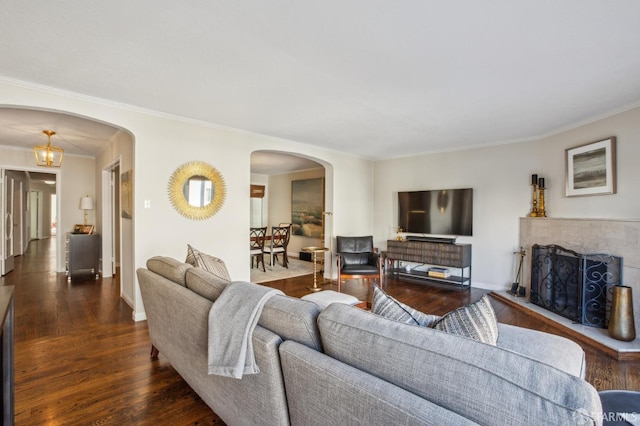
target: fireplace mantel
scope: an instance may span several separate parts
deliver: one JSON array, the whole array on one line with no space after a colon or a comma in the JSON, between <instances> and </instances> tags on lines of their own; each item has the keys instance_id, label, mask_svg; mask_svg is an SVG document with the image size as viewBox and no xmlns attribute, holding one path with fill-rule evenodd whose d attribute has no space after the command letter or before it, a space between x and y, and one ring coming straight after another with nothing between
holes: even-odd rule
<instances>
[{"instance_id":1,"label":"fireplace mantel","mask_svg":"<svg viewBox=\"0 0 640 426\"><path fill-rule=\"evenodd\" d=\"M526 252L523 267L523 284L527 289L527 300L529 295L532 248L533 244L546 245L556 244L571 250L583 253L606 254L623 257L622 284L631 287L633 292L635 321L636 330L640 335L640 219L594 219L572 218L538 218L522 217L520 221L520 245ZM640 351L640 339L636 338L635 342L627 342L614 343L616 347L630 347ZM604 329L605 340L614 340L607 337Z\"/></svg>"}]
</instances>

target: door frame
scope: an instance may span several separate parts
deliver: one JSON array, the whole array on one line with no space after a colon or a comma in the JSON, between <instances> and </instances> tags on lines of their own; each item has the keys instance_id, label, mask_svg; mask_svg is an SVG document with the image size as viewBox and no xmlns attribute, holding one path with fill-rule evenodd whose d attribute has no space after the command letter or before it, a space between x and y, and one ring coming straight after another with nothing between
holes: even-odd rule
<instances>
[{"instance_id":1,"label":"door frame","mask_svg":"<svg viewBox=\"0 0 640 426\"><path fill-rule=\"evenodd\" d=\"M2 183L0 191L0 214L1 218L0 229L0 276L3 276L12 271L14 266L14 253L14 237L13 226L14 222L13 218L14 212L14 194L15 190L13 177L7 176L7 169L0 168L0 180Z\"/></svg>"},{"instance_id":2,"label":"door frame","mask_svg":"<svg viewBox=\"0 0 640 426\"><path fill-rule=\"evenodd\" d=\"M120 215L115 210L116 202L115 197L119 196L120 189L116 187L116 181L113 176L115 172L120 170L121 162L121 155L115 160L103 168L101 177L102 187L102 254L102 265L103 277L111 277L115 273L116 265L119 259L115 258L116 253L122 253L122 230L121 226L116 226L115 222L120 220ZM122 296L122 279L120 279L120 293ZM114 233L119 229L120 235ZM119 245L118 250L116 250L116 245Z\"/></svg>"},{"instance_id":3,"label":"door frame","mask_svg":"<svg viewBox=\"0 0 640 426\"><path fill-rule=\"evenodd\" d=\"M64 272L65 268L64 259L64 245L63 247L64 239L62 238L57 238L56 245L56 258L57 272ZM61 198L63 188L61 182L61 169L47 168L46 173L55 175L55 191L59 201ZM0 170L8 171L27 172L41 172L44 170L40 167L29 167L10 165L0 164ZM59 220L58 226L61 230L60 224L62 220L61 215L61 203L57 202L56 205L56 215ZM4 183L0 187L0 197L5 197ZM21 215L27 208L29 203L23 203ZM0 238L4 239L4 234L0 229ZM24 187L22 191L26 191ZM28 191L32 191L30 187ZM4 250L3 248L2 254L4 254Z\"/></svg>"}]
</instances>

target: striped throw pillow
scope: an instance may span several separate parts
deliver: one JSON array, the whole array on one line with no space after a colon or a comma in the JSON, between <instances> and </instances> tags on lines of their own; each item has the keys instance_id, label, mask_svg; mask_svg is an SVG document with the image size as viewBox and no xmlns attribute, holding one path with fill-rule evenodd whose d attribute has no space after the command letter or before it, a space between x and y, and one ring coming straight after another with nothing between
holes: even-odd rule
<instances>
[{"instance_id":1,"label":"striped throw pillow","mask_svg":"<svg viewBox=\"0 0 640 426\"><path fill-rule=\"evenodd\" d=\"M481 342L493 345L497 345L498 335L498 325L495 313L488 296L484 295L482 298L475 302L450 312L437 321L433 328L439 330L469 338Z\"/></svg>"},{"instance_id":2,"label":"striped throw pillow","mask_svg":"<svg viewBox=\"0 0 640 426\"><path fill-rule=\"evenodd\" d=\"M189 245L188 246L188 250L185 262L197 267L204 269L222 279L227 281L231 281L231 279L225 264L222 260L214 256L209 255L198 250Z\"/></svg>"},{"instance_id":3,"label":"striped throw pillow","mask_svg":"<svg viewBox=\"0 0 640 426\"><path fill-rule=\"evenodd\" d=\"M386 318L404 323L428 327L432 327L435 322L441 318L438 316L425 314L412 308L407 305L402 303L390 296L377 285L374 285L374 291L371 312Z\"/></svg>"}]
</instances>

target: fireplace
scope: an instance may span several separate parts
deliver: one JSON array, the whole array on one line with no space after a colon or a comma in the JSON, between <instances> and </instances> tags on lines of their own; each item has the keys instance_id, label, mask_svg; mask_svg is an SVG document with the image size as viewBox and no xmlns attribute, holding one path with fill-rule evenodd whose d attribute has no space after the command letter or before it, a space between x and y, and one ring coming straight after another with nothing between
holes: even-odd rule
<instances>
[{"instance_id":1,"label":"fireplace","mask_svg":"<svg viewBox=\"0 0 640 426\"><path fill-rule=\"evenodd\" d=\"M612 286L621 284L622 258L603 254L582 254L562 247L558 245L548 245L544 246L535 244L532 247L530 301L537 305L580 324L596 327L604 328L608 327L608 319L611 300Z\"/></svg>"}]
</instances>

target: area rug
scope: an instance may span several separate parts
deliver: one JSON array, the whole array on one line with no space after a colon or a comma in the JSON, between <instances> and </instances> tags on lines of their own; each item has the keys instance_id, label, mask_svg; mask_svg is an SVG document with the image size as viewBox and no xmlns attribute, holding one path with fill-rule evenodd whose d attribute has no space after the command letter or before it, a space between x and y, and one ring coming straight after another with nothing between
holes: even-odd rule
<instances>
[{"instance_id":1,"label":"area rug","mask_svg":"<svg viewBox=\"0 0 640 426\"><path fill-rule=\"evenodd\" d=\"M262 272L262 268L253 267L250 272L251 282L260 283L277 280L299 276L311 274L313 273L313 263L289 257L288 268L284 268L281 263L275 262L272 270L266 255L265 257L265 264L266 272Z\"/></svg>"}]
</instances>

